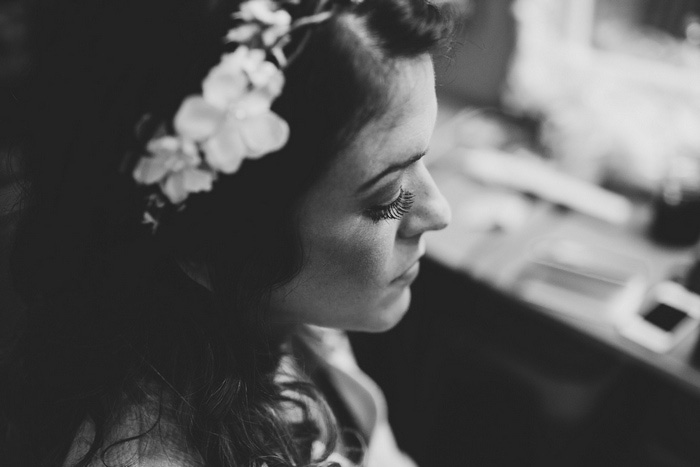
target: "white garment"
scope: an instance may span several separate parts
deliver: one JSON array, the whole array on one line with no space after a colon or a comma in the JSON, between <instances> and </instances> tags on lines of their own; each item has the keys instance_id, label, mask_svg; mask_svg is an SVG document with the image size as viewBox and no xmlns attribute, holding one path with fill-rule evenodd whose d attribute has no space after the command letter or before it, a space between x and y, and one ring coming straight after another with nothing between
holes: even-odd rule
<instances>
[{"instance_id":1,"label":"white garment","mask_svg":"<svg viewBox=\"0 0 700 467\"><path fill-rule=\"evenodd\" d=\"M388 414L386 401L382 392L375 382L358 367L346 333L341 331L313 326L307 326L302 337L317 357L319 362L327 372L334 386L366 435L369 443L363 464L364 467L417 467L412 459L400 450L397 445L388 421ZM340 463L342 467L355 465L336 453L328 460Z\"/></svg>"}]
</instances>

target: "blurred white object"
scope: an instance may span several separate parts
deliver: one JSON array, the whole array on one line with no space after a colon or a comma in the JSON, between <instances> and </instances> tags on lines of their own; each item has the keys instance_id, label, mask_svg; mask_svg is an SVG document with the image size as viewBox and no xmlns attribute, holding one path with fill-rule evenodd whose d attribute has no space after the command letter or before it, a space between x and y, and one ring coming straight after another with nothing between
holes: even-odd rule
<instances>
[{"instance_id":1,"label":"blurred white object","mask_svg":"<svg viewBox=\"0 0 700 467\"><path fill-rule=\"evenodd\" d=\"M617 225L623 225L628 223L632 214L632 205L626 198L585 181L564 173L541 160L519 154L512 154L501 151L485 149L474 150L458 149L463 152L463 161L462 168L467 175L484 183L506 187L533 195L546 200Z\"/></svg>"},{"instance_id":2,"label":"blurred white object","mask_svg":"<svg viewBox=\"0 0 700 467\"><path fill-rule=\"evenodd\" d=\"M513 232L524 226L529 219L532 211L531 203L521 195L505 190L480 190L482 191L473 195L456 209L453 218L459 218L464 228L470 232Z\"/></svg>"},{"instance_id":3,"label":"blurred white object","mask_svg":"<svg viewBox=\"0 0 700 467\"><path fill-rule=\"evenodd\" d=\"M700 48L668 35L660 41L661 32L652 37L639 30L634 32L600 18L597 11L605 4L619 7L630 2L583 0L515 0L513 11L518 23L517 47L503 99L509 110L539 116L542 120L541 141L562 169L575 176L595 182L606 180L636 191L654 192L660 183L665 159L679 152L700 153Z\"/></svg>"},{"instance_id":4,"label":"blurred white object","mask_svg":"<svg viewBox=\"0 0 700 467\"><path fill-rule=\"evenodd\" d=\"M615 252L599 246L563 238L540 238L532 246L529 260L522 269L515 283L515 290L519 297L531 303L559 313L585 320L614 324L619 316L625 316L637 310L642 302L648 281L643 263L635 259Z\"/></svg>"}]
</instances>

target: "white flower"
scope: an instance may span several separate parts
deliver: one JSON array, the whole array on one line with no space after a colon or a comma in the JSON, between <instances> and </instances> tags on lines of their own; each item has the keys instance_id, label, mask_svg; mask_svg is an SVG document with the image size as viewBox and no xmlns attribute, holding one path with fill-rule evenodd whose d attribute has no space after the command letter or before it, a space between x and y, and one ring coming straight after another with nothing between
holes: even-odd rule
<instances>
[{"instance_id":1,"label":"white flower","mask_svg":"<svg viewBox=\"0 0 700 467\"><path fill-rule=\"evenodd\" d=\"M230 174L236 172L245 158L258 158L265 154L278 150L286 144L289 134L289 128L286 122L274 113L269 110L270 100L260 93L252 93L241 99L226 117L223 123L203 145L206 161L215 170Z\"/></svg>"},{"instance_id":2,"label":"white flower","mask_svg":"<svg viewBox=\"0 0 700 467\"><path fill-rule=\"evenodd\" d=\"M251 50L242 45L234 52L223 57L221 62L208 76L203 85L204 96L190 96L183 102L174 119L174 125L177 132L184 137L201 143L206 161L212 169L229 174L236 172L245 158L258 158L283 147L289 137L289 128L286 122L270 110L272 101L282 90L284 78L280 70L270 62L264 60L264 53L258 49ZM241 85L241 77L246 81L247 85Z\"/></svg>"},{"instance_id":3,"label":"white flower","mask_svg":"<svg viewBox=\"0 0 700 467\"><path fill-rule=\"evenodd\" d=\"M277 97L281 91L284 83L284 78L282 73L275 65L268 61L264 61L254 68L248 69L248 76L252 85L258 89L270 89L270 97L273 98Z\"/></svg>"},{"instance_id":4,"label":"white flower","mask_svg":"<svg viewBox=\"0 0 700 467\"><path fill-rule=\"evenodd\" d=\"M247 75L246 68L257 67L257 62L264 60L264 53L262 56L245 46L239 46L233 53L225 54L218 65L211 70L203 82L202 86L204 99L210 104L221 109L226 109L231 102L240 97L246 92L250 84L250 81Z\"/></svg>"},{"instance_id":5,"label":"white flower","mask_svg":"<svg viewBox=\"0 0 700 467\"><path fill-rule=\"evenodd\" d=\"M239 46L234 52L224 55L220 63L211 70L202 84L204 100L211 105L223 110L235 105L236 101L241 98L252 89L262 89L268 93L270 101L280 95L284 82L283 73L272 63L265 60L265 53L259 49L250 49L245 46Z\"/></svg>"},{"instance_id":6,"label":"white flower","mask_svg":"<svg viewBox=\"0 0 700 467\"><path fill-rule=\"evenodd\" d=\"M231 42L244 43L250 41L256 34L260 33L261 29L260 24L250 23L246 23L232 29L227 33L226 38L227 42Z\"/></svg>"},{"instance_id":7,"label":"white flower","mask_svg":"<svg viewBox=\"0 0 700 467\"><path fill-rule=\"evenodd\" d=\"M270 47L279 42L281 38L288 34L290 30L290 26L287 24L282 25L271 25L262 31L262 38L263 42L266 47Z\"/></svg>"},{"instance_id":8,"label":"white flower","mask_svg":"<svg viewBox=\"0 0 700 467\"><path fill-rule=\"evenodd\" d=\"M291 16L284 10L277 9L277 7L271 0L250 0L241 4L240 9L240 18L247 22L254 21L258 21L266 25L283 26L289 27L291 23Z\"/></svg>"},{"instance_id":9,"label":"white flower","mask_svg":"<svg viewBox=\"0 0 700 467\"><path fill-rule=\"evenodd\" d=\"M195 168L188 168L178 172L172 173L166 177L165 181L160 185L163 192L173 204L178 204L185 200L190 193L205 191L211 191L215 176L212 172Z\"/></svg>"},{"instance_id":10,"label":"white flower","mask_svg":"<svg viewBox=\"0 0 700 467\"><path fill-rule=\"evenodd\" d=\"M249 0L241 5L240 13L235 16L245 22L229 31L225 39L242 44L251 43L258 34L266 50L239 45L234 52L223 55L219 63L211 69L202 84L202 95L193 95L184 99L173 120L175 136L156 136L147 146L148 154L139 161L132 175L141 184L159 184L163 193L173 205L183 202L191 192L210 191L218 173L231 174L237 172L245 158L255 159L280 149L285 145L289 137L289 125L271 110L272 101L280 94L284 85L284 75L276 65L265 59L269 49L289 32L292 18L285 10L279 10L271 0Z\"/></svg>"},{"instance_id":11,"label":"white flower","mask_svg":"<svg viewBox=\"0 0 700 467\"><path fill-rule=\"evenodd\" d=\"M259 33L265 47L270 47L277 43L290 32L292 21L291 15L287 11L279 9L274 3L268 0L251 0L242 4L240 12L233 16L246 22L232 29L227 33L226 40L229 42L236 42L241 44L249 42Z\"/></svg>"},{"instance_id":12,"label":"white flower","mask_svg":"<svg viewBox=\"0 0 700 467\"><path fill-rule=\"evenodd\" d=\"M146 185L160 183L162 191L172 203L176 204L184 201L189 193L210 190L216 174L198 168L200 161L195 143L188 140L171 136L164 136L149 142L147 149L151 156L141 158L136 167L133 174L136 181Z\"/></svg>"},{"instance_id":13,"label":"white flower","mask_svg":"<svg viewBox=\"0 0 700 467\"><path fill-rule=\"evenodd\" d=\"M226 111L212 105L201 96L190 96L184 100L175 116L173 124L177 133L188 139L199 142L204 141L210 137L222 123Z\"/></svg>"},{"instance_id":14,"label":"white flower","mask_svg":"<svg viewBox=\"0 0 700 467\"><path fill-rule=\"evenodd\" d=\"M159 182L170 173L181 171L187 168L197 167L199 160L196 148L192 142L185 142L178 138L171 136L164 136L148 143L147 150L151 155L140 159L134 171L133 175L136 181L142 184L151 184Z\"/></svg>"},{"instance_id":15,"label":"white flower","mask_svg":"<svg viewBox=\"0 0 700 467\"><path fill-rule=\"evenodd\" d=\"M233 173L237 171L244 158L257 158L280 149L286 144L289 136L289 128L286 122L274 113L270 111L250 116L241 119L229 118L218 132L204 144L205 157L208 164L216 170L225 173Z\"/></svg>"}]
</instances>

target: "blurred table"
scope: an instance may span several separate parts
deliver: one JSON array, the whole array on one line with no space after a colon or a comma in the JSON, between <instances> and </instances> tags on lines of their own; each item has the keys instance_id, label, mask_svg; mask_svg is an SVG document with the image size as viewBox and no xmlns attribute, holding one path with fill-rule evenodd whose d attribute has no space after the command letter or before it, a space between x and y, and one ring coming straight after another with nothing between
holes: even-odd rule
<instances>
[{"instance_id":1,"label":"blurred table","mask_svg":"<svg viewBox=\"0 0 700 467\"><path fill-rule=\"evenodd\" d=\"M638 206L630 224L618 226L546 202L487 187L473 181L459 169L459 161L449 160L457 155L432 154L430 168L436 182L452 207L453 219L448 229L427 235L428 256L443 265L493 285L504 293L520 299L516 280L529 260L532 245L540 239L562 238L602 247L638 261L644 270L649 284L653 284L672 275L691 259L691 249L663 247L647 238L646 231L649 220L649 207ZM540 307L523 307L524 313L533 312L562 323L596 343L605 346L700 396L700 369L691 364L691 356L699 337L696 331L667 353L659 354L621 336L616 330L613 322L591 308L589 316ZM504 210L505 229L486 229L477 219L494 206ZM444 145L438 151L446 151Z\"/></svg>"}]
</instances>

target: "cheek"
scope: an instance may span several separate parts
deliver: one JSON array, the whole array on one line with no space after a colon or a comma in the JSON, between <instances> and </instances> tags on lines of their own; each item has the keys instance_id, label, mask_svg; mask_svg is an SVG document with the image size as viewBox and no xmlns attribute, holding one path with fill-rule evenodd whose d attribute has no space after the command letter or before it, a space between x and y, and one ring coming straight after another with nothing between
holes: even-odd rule
<instances>
[{"instance_id":1,"label":"cheek","mask_svg":"<svg viewBox=\"0 0 700 467\"><path fill-rule=\"evenodd\" d=\"M319 270L319 274L324 274L327 280L340 281L336 286L360 286L364 287L381 286L391 279L394 272L392 266L394 243L396 233L390 224L372 224L364 220L355 222L354 225L342 224L333 229L317 232L310 244L309 253L310 264Z\"/></svg>"}]
</instances>

